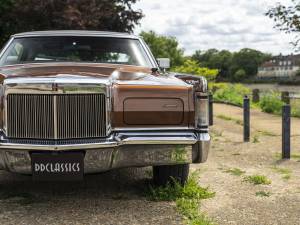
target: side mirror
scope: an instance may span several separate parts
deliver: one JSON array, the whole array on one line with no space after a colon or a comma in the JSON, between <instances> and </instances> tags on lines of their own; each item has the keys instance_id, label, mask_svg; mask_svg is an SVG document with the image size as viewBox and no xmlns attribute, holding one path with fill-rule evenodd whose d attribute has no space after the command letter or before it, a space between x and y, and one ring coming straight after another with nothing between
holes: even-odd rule
<instances>
[{"instance_id":1,"label":"side mirror","mask_svg":"<svg viewBox=\"0 0 300 225\"><path fill-rule=\"evenodd\" d=\"M157 58L157 61L160 68L164 71L165 71L165 70L170 68L170 59L168 58Z\"/></svg>"}]
</instances>

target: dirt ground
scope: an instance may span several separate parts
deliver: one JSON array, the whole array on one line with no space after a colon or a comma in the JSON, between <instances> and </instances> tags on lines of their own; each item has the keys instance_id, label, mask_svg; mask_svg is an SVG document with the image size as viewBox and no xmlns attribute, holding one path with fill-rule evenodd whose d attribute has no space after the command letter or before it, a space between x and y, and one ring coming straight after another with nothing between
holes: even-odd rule
<instances>
[{"instance_id":1,"label":"dirt ground","mask_svg":"<svg viewBox=\"0 0 300 225\"><path fill-rule=\"evenodd\" d=\"M242 118L242 112L240 108L219 104L215 104L215 124L211 130L213 138L211 152L207 163L198 165L192 165L192 170L200 169L200 186L208 186L217 193L214 198L201 201L201 210L217 224L261 225L274 224L300 224L300 120L292 119L293 127L292 148L293 158L289 161L279 160L281 149L281 121L280 117L270 115L254 110L251 117L252 137L250 143L242 143L242 126L235 121ZM31 177L7 173L0 170L0 224L104 224L144 224L155 224L169 225L181 224L182 218L176 211L174 202L153 202L147 201L144 195L144 191L149 181L149 168L143 169L122 169L96 175L86 176L84 182L76 183L36 183L31 181ZM245 176L257 174L265 175L273 182L269 185L254 185L243 181ZM237 168L246 172L239 177L226 172L227 169ZM274 168L288 169L290 178L284 178L285 175ZM255 194L261 190L270 195L269 197L262 197ZM236 119L230 120L219 119L221 115Z\"/></svg>"},{"instance_id":2,"label":"dirt ground","mask_svg":"<svg viewBox=\"0 0 300 225\"><path fill-rule=\"evenodd\" d=\"M252 138L250 143L243 143L242 126L237 123L233 120L228 120L220 119L221 115L236 119L242 119L242 112L241 108L220 104L214 105L215 113L215 124L211 130L213 137L211 153L208 162L205 164L193 166L194 170L200 168L202 172L200 180L201 185L208 186L217 193L215 198L202 201L201 210L219 224L247 224L251 225L300 224L300 140L299 135L300 119L292 119L292 152L293 156L290 161L280 160L281 146L281 119L280 117L262 113L257 110L252 110L251 115L251 134ZM245 176L256 175L266 175L273 182L269 185L254 185L243 181ZM240 176L236 176L226 172L227 169L238 168L246 173ZM290 179L284 178L284 174L278 171L278 168L290 171ZM256 193L262 191L270 194L269 197L256 196Z\"/></svg>"}]
</instances>

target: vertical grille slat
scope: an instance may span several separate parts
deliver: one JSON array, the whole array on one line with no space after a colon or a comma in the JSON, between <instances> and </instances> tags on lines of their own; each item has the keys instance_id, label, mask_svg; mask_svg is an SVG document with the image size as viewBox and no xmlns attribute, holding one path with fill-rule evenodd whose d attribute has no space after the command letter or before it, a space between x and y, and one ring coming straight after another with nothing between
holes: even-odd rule
<instances>
[{"instance_id":1,"label":"vertical grille slat","mask_svg":"<svg viewBox=\"0 0 300 225\"><path fill-rule=\"evenodd\" d=\"M106 98L104 94L58 94L52 95L48 94L9 94L7 97L7 136L13 138L53 139L65 139L107 137L106 118Z\"/></svg>"}]
</instances>

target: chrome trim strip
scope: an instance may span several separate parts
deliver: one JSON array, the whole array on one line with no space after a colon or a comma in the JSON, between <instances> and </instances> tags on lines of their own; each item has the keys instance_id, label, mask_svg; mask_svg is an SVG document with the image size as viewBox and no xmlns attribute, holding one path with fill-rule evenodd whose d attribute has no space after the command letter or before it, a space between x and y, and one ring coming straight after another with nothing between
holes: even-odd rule
<instances>
[{"instance_id":1,"label":"chrome trim strip","mask_svg":"<svg viewBox=\"0 0 300 225\"><path fill-rule=\"evenodd\" d=\"M0 142L0 149L16 149L39 150L54 150L58 151L71 150L85 150L101 148L115 147L125 145L136 145L140 144L145 145L158 144L164 145L168 144L172 145L177 144L192 145L199 141L204 140L210 140L208 133L182 132L149 132L147 133L117 133L112 135L105 141L98 143L69 144L60 145L56 145L26 144L18 144L14 143Z\"/></svg>"},{"instance_id":2,"label":"chrome trim strip","mask_svg":"<svg viewBox=\"0 0 300 225\"><path fill-rule=\"evenodd\" d=\"M195 128L185 127L134 127L130 128L128 127L124 128L120 127L117 127L112 129L114 131L159 131L157 130L162 131L167 131L171 130L169 131L176 130L186 130L193 131L194 129Z\"/></svg>"},{"instance_id":3,"label":"chrome trim strip","mask_svg":"<svg viewBox=\"0 0 300 225\"><path fill-rule=\"evenodd\" d=\"M2 56L8 48L13 40L13 38L10 38L10 39L2 49L0 53L0 59Z\"/></svg>"},{"instance_id":4,"label":"chrome trim strip","mask_svg":"<svg viewBox=\"0 0 300 225\"><path fill-rule=\"evenodd\" d=\"M119 38L136 39L139 37L137 36L132 34L119 32L99 31L95 31L71 30L51 30L49 31L37 31L18 33L11 36L11 37L15 38L24 37L28 37L51 36L83 36L102 37L108 37Z\"/></svg>"},{"instance_id":5,"label":"chrome trim strip","mask_svg":"<svg viewBox=\"0 0 300 225\"><path fill-rule=\"evenodd\" d=\"M57 112L58 114L57 107L57 95L54 95L53 98L53 109L54 113L53 117L54 127L54 139L57 139L58 137L58 127Z\"/></svg>"}]
</instances>

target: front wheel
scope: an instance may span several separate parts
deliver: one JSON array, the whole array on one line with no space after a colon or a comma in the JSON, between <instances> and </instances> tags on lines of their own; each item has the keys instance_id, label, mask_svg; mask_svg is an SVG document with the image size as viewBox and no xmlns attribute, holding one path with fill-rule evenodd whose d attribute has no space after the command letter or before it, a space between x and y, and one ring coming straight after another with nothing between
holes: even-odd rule
<instances>
[{"instance_id":1,"label":"front wheel","mask_svg":"<svg viewBox=\"0 0 300 225\"><path fill-rule=\"evenodd\" d=\"M172 182L174 178L177 181L182 185L184 185L186 182L188 178L189 170L189 164L181 164L179 165L171 165L157 166L153 166L153 176L154 184L161 186L161 185L165 185L169 182Z\"/></svg>"}]
</instances>

